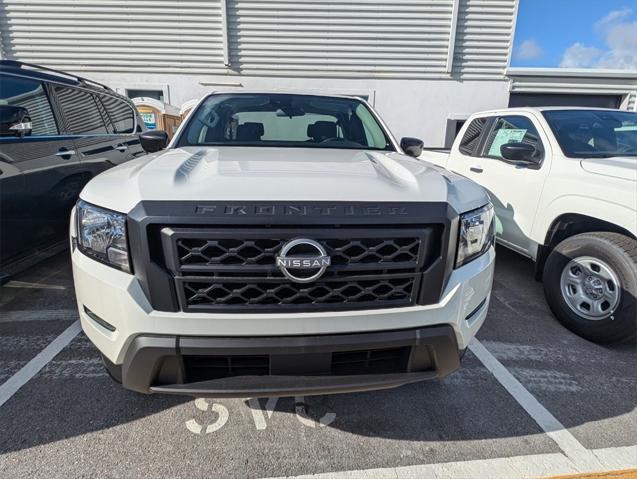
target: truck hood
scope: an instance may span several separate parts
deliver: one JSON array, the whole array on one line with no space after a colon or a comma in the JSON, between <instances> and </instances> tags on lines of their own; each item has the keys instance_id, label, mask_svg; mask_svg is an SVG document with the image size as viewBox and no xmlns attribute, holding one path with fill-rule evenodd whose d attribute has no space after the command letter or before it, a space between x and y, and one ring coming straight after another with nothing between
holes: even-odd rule
<instances>
[{"instance_id":1,"label":"truck hood","mask_svg":"<svg viewBox=\"0 0 637 479\"><path fill-rule=\"evenodd\" d=\"M597 158L585 159L581 161L581 165L584 170L590 173L629 180L637 181L637 158L631 157L613 157L611 158Z\"/></svg>"},{"instance_id":2,"label":"truck hood","mask_svg":"<svg viewBox=\"0 0 637 479\"><path fill-rule=\"evenodd\" d=\"M188 147L169 150L137 159L108 170L90 181L80 195L85 201L121 212L128 212L142 200L169 201L302 201L449 202L459 212L479 207L489 201L483 189L471 181L430 164L398 153L363 150L297 148L231 147Z\"/></svg>"}]
</instances>

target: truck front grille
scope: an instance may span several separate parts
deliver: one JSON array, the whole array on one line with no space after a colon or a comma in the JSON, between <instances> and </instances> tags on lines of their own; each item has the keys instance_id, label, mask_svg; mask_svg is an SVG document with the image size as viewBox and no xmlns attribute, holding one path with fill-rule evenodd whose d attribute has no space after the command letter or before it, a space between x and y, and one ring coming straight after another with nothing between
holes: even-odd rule
<instances>
[{"instance_id":1,"label":"truck front grille","mask_svg":"<svg viewBox=\"0 0 637 479\"><path fill-rule=\"evenodd\" d=\"M179 264L187 267L225 265L238 265L245 266L274 264L276 256L288 239L279 238L255 239L217 239L183 238L176 241ZM321 241L334 265L345 265L361 263L382 265L400 262L417 262L420 244L420 237L405 237L388 239L382 238L365 238L353 239L327 238Z\"/></svg>"},{"instance_id":2,"label":"truck front grille","mask_svg":"<svg viewBox=\"0 0 637 479\"><path fill-rule=\"evenodd\" d=\"M379 278L367 279L337 279L325 281L320 280L309 284L294 283L287 280L263 281L249 281L229 279L185 279L181 282L185 303L189 309L197 310L217 306L226 308L234 306L258 306L299 307L303 308L324 305L354 305L363 306L380 304L385 307L411 304L416 279L413 275L401 276L384 275Z\"/></svg>"},{"instance_id":3,"label":"truck front grille","mask_svg":"<svg viewBox=\"0 0 637 479\"><path fill-rule=\"evenodd\" d=\"M331 373L335 375L366 374L388 374L406 371L411 349L410 347L399 347L397 348L378 349L372 350L342 351L332 353Z\"/></svg>"},{"instance_id":4,"label":"truck front grille","mask_svg":"<svg viewBox=\"0 0 637 479\"><path fill-rule=\"evenodd\" d=\"M255 229L163 228L161 232L166 265L174 276L180 307L183 311L240 312L314 311L400 307L416 304L422 274L440 255L440 240L441 228L433 225L419 228L330 228L314 229L263 228ZM331 264L320 278L310 283L299 283L287 278L276 264L276 259L286 242L299 237L311 239L319 243L331 258Z\"/></svg>"},{"instance_id":5,"label":"truck front grille","mask_svg":"<svg viewBox=\"0 0 637 479\"><path fill-rule=\"evenodd\" d=\"M210 380L228 377L245 376L261 376L270 374L270 360L268 355L231 355L227 356L183 356L184 369L189 382L194 382Z\"/></svg>"},{"instance_id":6,"label":"truck front grille","mask_svg":"<svg viewBox=\"0 0 637 479\"><path fill-rule=\"evenodd\" d=\"M409 346L391 348L338 351L326 353L318 361L315 354L302 355L293 355L295 374L312 375L345 375L390 374L407 372L410 355L413 348ZM275 356L268 354L256 355L183 355L185 382L199 382L231 377L281 375L290 374L290 360L285 355ZM430 362L420 363L425 366L431 366Z\"/></svg>"}]
</instances>

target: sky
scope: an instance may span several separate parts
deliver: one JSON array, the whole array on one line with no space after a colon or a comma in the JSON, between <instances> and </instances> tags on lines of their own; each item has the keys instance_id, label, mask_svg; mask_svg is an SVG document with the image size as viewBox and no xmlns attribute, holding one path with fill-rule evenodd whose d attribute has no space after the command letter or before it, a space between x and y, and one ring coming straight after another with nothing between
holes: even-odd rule
<instances>
[{"instance_id":1,"label":"sky","mask_svg":"<svg viewBox=\"0 0 637 479\"><path fill-rule=\"evenodd\" d=\"M520 0L511 65L513 67L549 67L622 69L637 70L637 0Z\"/></svg>"}]
</instances>

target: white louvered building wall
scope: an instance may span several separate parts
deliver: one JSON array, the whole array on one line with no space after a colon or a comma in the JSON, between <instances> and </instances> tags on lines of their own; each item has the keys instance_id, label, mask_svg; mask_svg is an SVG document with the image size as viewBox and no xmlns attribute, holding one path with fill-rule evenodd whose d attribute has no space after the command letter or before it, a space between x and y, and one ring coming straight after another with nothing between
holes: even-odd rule
<instances>
[{"instance_id":1,"label":"white louvered building wall","mask_svg":"<svg viewBox=\"0 0 637 479\"><path fill-rule=\"evenodd\" d=\"M516 1L482 0L460 0L459 9L453 67L453 71L462 78L503 76L509 61L517 11Z\"/></svg>"},{"instance_id":2,"label":"white louvered building wall","mask_svg":"<svg viewBox=\"0 0 637 479\"><path fill-rule=\"evenodd\" d=\"M102 72L225 73L222 51L222 25L221 4L219 0L98 0L0 0L0 33L5 57L44 65L65 70Z\"/></svg>"},{"instance_id":3,"label":"white louvered building wall","mask_svg":"<svg viewBox=\"0 0 637 479\"><path fill-rule=\"evenodd\" d=\"M508 105L510 84L506 71L510 57L517 10L517 0L158 0L0 0L0 56L76 72L122 91L142 89L161 90L165 99L177 107L214 89L269 89L304 90L363 95L379 110L397 136L407 135L423 137L429 146L442 146L450 120L461 119L476 111Z\"/></svg>"},{"instance_id":4,"label":"white louvered building wall","mask_svg":"<svg viewBox=\"0 0 637 479\"><path fill-rule=\"evenodd\" d=\"M450 50L456 65L453 71L459 75L502 76L506 67L515 14L515 0L355 0L349 2L317 0L174 0L0 0L0 32L5 56L70 70L163 73L323 76L343 77L422 78L446 76ZM229 66L224 65L224 41L228 52Z\"/></svg>"},{"instance_id":5,"label":"white louvered building wall","mask_svg":"<svg viewBox=\"0 0 637 479\"><path fill-rule=\"evenodd\" d=\"M269 2L250 0L228 1L228 25L231 65L247 75L314 75L344 77L417 78L429 77L445 72L450 39L454 4L453 0L399 0L393 3L382 0L360 0L349 2L322 2L298 0L276 0Z\"/></svg>"}]
</instances>

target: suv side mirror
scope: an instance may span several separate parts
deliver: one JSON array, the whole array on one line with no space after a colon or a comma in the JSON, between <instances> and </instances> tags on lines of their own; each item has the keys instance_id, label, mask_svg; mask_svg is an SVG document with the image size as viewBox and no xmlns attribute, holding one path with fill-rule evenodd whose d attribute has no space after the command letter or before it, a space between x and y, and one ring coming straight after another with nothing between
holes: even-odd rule
<instances>
[{"instance_id":1,"label":"suv side mirror","mask_svg":"<svg viewBox=\"0 0 637 479\"><path fill-rule=\"evenodd\" d=\"M0 105L0 136L14 136L21 137L30 135L32 131L32 123L27 109L23 107L7 105Z\"/></svg>"},{"instance_id":2,"label":"suv side mirror","mask_svg":"<svg viewBox=\"0 0 637 479\"><path fill-rule=\"evenodd\" d=\"M515 143L508 143L501 145L500 150L502 157L507 160L514 162L532 164L539 164L540 160L536 155L537 151L536 147L526 143L517 142Z\"/></svg>"},{"instance_id":3,"label":"suv side mirror","mask_svg":"<svg viewBox=\"0 0 637 479\"><path fill-rule=\"evenodd\" d=\"M423 141L417 138L407 137L403 137L400 142L401 149L405 152L406 155L414 157L417 157L421 155L424 147Z\"/></svg>"},{"instance_id":4,"label":"suv side mirror","mask_svg":"<svg viewBox=\"0 0 637 479\"><path fill-rule=\"evenodd\" d=\"M151 130L143 132L139 136L141 145L144 150L148 153L153 153L161 150L165 148L168 142L168 135L165 131L161 130Z\"/></svg>"}]
</instances>

